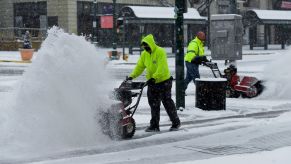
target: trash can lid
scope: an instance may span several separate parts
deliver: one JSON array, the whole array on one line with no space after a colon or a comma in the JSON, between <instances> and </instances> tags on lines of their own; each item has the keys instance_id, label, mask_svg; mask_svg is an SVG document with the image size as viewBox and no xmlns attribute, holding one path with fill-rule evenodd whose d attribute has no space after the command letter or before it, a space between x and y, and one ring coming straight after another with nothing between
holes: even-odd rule
<instances>
[{"instance_id":1,"label":"trash can lid","mask_svg":"<svg viewBox=\"0 0 291 164\"><path fill-rule=\"evenodd\" d=\"M197 78L194 80L199 81L216 81L214 82L223 81L227 81L227 79L225 78Z\"/></svg>"}]
</instances>

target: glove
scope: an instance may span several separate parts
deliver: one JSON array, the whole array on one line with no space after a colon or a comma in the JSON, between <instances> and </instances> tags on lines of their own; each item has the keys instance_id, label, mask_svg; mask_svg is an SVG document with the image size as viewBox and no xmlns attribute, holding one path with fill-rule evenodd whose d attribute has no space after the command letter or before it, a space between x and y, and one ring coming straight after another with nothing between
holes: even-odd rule
<instances>
[{"instance_id":1,"label":"glove","mask_svg":"<svg viewBox=\"0 0 291 164\"><path fill-rule=\"evenodd\" d=\"M193 58L191 62L191 63L196 64L201 64L201 57L199 56L197 56Z\"/></svg>"},{"instance_id":2,"label":"glove","mask_svg":"<svg viewBox=\"0 0 291 164\"><path fill-rule=\"evenodd\" d=\"M154 85L155 84L155 80L156 79L152 78L148 80L147 83L149 85Z\"/></svg>"},{"instance_id":3,"label":"glove","mask_svg":"<svg viewBox=\"0 0 291 164\"><path fill-rule=\"evenodd\" d=\"M209 62L209 61L206 56L202 56L201 59L202 62Z\"/></svg>"},{"instance_id":4,"label":"glove","mask_svg":"<svg viewBox=\"0 0 291 164\"><path fill-rule=\"evenodd\" d=\"M126 78L123 82L125 83L132 80L134 78L126 76Z\"/></svg>"},{"instance_id":5,"label":"glove","mask_svg":"<svg viewBox=\"0 0 291 164\"><path fill-rule=\"evenodd\" d=\"M127 75L126 80L126 81L133 80L133 78L132 77L128 77Z\"/></svg>"},{"instance_id":6,"label":"glove","mask_svg":"<svg viewBox=\"0 0 291 164\"><path fill-rule=\"evenodd\" d=\"M210 62L209 61L206 56L202 56L201 59L201 64L204 65L205 65L206 62Z\"/></svg>"}]
</instances>

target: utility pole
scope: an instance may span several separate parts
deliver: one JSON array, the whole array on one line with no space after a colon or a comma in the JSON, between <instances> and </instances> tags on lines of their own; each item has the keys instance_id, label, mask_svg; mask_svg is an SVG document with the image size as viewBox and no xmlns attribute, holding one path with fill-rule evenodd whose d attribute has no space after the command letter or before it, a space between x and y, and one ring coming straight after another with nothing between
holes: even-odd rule
<instances>
[{"instance_id":1,"label":"utility pole","mask_svg":"<svg viewBox=\"0 0 291 164\"><path fill-rule=\"evenodd\" d=\"M96 47L98 45L97 36L98 35L97 28L97 0L94 0L93 2L94 6L93 10L94 9L93 27L93 43Z\"/></svg>"},{"instance_id":2,"label":"utility pole","mask_svg":"<svg viewBox=\"0 0 291 164\"><path fill-rule=\"evenodd\" d=\"M183 19L183 13L187 12L187 0L175 0L175 10L176 18L175 22L176 38L176 47L177 45L176 52L175 62L176 84L176 109L178 109L185 108L185 104L184 75L184 40Z\"/></svg>"},{"instance_id":3,"label":"utility pole","mask_svg":"<svg viewBox=\"0 0 291 164\"><path fill-rule=\"evenodd\" d=\"M113 0L113 41L112 45L113 47L112 56L117 57L117 49L116 51L117 47L117 35L116 31L117 33L116 22L116 0Z\"/></svg>"}]
</instances>

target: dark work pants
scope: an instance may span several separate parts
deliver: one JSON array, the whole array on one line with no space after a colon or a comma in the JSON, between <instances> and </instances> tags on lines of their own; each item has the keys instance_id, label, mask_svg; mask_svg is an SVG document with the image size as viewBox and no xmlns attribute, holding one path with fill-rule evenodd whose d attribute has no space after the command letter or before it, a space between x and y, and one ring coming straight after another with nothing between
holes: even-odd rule
<instances>
[{"instance_id":1,"label":"dark work pants","mask_svg":"<svg viewBox=\"0 0 291 164\"><path fill-rule=\"evenodd\" d=\"M187 88L189 83L192 81L193 81L195 85L195 78L200 78L199 70L199 66L198 64L194 64L189 62L185 62L187 70L186 77L184 82L185 88L184 86L185 92Z\"/></svg>"},{"instance_id":2,"label":"dark work pants","mask_svg":"<svg viewBox=\"0 0 291 164\"><path fill-rule=\"evenodd\" d=\"M148 98L148 102L151 108L151 118L150 125L154 127L159 127L160 115L160 108L161 102L162 102L169 117L172 122L172 124L180 124L180 122L174 102L171 97L172 79L170 79L161 83L150 85L149 84L147 94Z\"/></svg>"}]
</instances>

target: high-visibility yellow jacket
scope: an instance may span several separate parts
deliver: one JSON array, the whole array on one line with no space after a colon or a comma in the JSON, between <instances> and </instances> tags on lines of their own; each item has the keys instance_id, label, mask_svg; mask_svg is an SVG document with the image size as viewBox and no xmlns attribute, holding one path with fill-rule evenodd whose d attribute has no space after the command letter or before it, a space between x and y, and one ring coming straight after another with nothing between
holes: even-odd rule
<instances>
[{"instance_id":1,"label":"high-visibility yellow jacket","mask_svg":"<svg viewBox=\"0 0 291 164\"><path fill-rule=\"evenodd\" d=\"M187 48L187 52L185 56L184 55L184 60L188 62L191 62L193 58L195 58L197 56L204 56L204 46L202 42L199 38L195 37L196 38L192 40L189 44Z\"/></svg>"},{"instance_id":2,"label":"high-visibility yellow jacket","mask_svg":"<svg viewBox=\"0 0 291 164\"><path fill-rule=\"evenodd\" d=\"M145 68L146 70L146 79L148 80L152 78L156 79L155 80L155 83L159 83L169 79L170 77L170 72L168 66L167 59L167 55L165 49L160 47L156 45L152 34L148 35L142 39L142 42L144 42L148 44L151 49L151 54L144 50L141 54L141 55L134 69L130 75L130 77L135 78L142 74L144 70Z\"/></svg>"}]
</instances>

